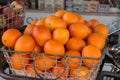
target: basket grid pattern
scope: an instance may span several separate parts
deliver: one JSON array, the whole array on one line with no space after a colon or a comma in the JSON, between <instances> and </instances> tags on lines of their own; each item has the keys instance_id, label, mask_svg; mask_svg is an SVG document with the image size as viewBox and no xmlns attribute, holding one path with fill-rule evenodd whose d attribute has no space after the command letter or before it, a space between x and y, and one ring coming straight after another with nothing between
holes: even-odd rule
<instances>
[{"instance_id":1,"label":"basket grid pattern","mask_svg":"<svg viewBox=\"0 0 120 80\"><path fill-rule=\"evenodd\" d=\"M24 76L31 77L31 76L37 78L41 78L45 80L49 79L52 80L56 79L61 80L67 80L61 77L64 75L67 79L68 80L95 80L96 77L99 70L99 68L101 64L104 57L104 56L103 54L102 58L94 58L80 57L74 56L60 55L47 55L43 53L29 52L17 52L10 49L8 48L7 50L4 46L2 49L2 50L4 54L4 56L6 59L8 64L9 64L11 72L12 72L12 75ZM23 62L19 63L14 63L10 61L11 57L13 54L14 53L19 53L17 54L21 55L26 53L27 55L32 54L33 54L33 58L29 58L28 56L28 58L16 57L16 59L18 58L22 60L25 60L34 61L30 64L24 64ZM84 70L84 72L87 72L87 76L80 76L79 72L80 74L82 70L81 68L73 68L66 66L71 64L75 64L73 65L79 64L80 67L85 65L89 66L93 66L88 70ZM46 64L41 65L37 65L35 61L36 61L36 57L39 55L41 55L43 58L39 60L42 60L43 63L52 62L56 64L47 66L46 65ZM83 62L84 59L93 60L100 60L100 63L99 64L95 64L95 63L91 65L88 65ZM13 65L14 64L22 64L24 66L22 70L20 70L13 68L12 64ZM70 62L71 57L72 58L78 58L82 61L80 63L76 63ZM76 76L73 75L68 72L66 74L66 71L70 71L71 70L77 70ZM53 56L56 58L53 60L46 60L46 58L44 57L48 56L47 57ZM26 70L26 66L29 66L27 65L32 66L33 66L34 69L32 70ZM38 67L36 66L43 67L44 71L40 71L36 68ZM62 56L63 59L64 57L64 62L61 62L61 60L57 59L61 56ZM60 71L57 71L62 68L64 70L60 73L62 74L56 74ZM63 63L64 64L64 68L63 66L58 66L57 64L59 63ZM54 73L50 70L54 68L58 68L57 69ZM30 73L35 73L32 75L28 73ZM68 58L68 61L66 61L66 58ZM50 67L49 68L49 69L46 68Z\"/></svg>"}]
</instances>

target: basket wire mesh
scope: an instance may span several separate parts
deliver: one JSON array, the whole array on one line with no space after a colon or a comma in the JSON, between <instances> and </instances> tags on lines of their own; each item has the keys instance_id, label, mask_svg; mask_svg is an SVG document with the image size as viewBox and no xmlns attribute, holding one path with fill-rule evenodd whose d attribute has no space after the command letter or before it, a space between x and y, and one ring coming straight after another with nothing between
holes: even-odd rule
<instances>
[{"instance_id":1,"label":"basket wire mesh","mask_svg":"<svg viewBox=\"0 0 120 80\"><path fill-rule=\"evenodd\" d=\"M18 28L23 27L24 23L25 15L25 7L18 9L14 9L10 11L8 11L5 13L1 13L0 16L0 34L1 34L7 30L7 29L14 28ZM10 9L10 5L5 5L7 6L4 6L1 8L2 12L5 8L9 7Z\"/></svg>"},{"instance_id":2,"label":"basket wire mesh","mask_svg":"<svg viewBox=\"0 0 120 80\"><path fill-rule=\"evenodd\" d=\"M100 66L104 57L104 52L103 50L103 54L101 58L90 58L78 56L59 55L48 54L32 52L19 52L15 51L12 49L4 47L1 48L1 49L3 52L4 56L6 59L12 73L12 75L24 76L37 78L45 80L56 80L54 79L61 80L95 80L97 75L99 71ZM21 56L22 55L26 55L28 56L32 54L32 58L28 57L27 58L19 57L20 56L16 57L11 57L16 53ZM91 60L95 62L91 65L86 64L82 61L84 60ZM15 69L13 65L15 64L18 64L22 65L22 69L18 70L20 69ZM81 61L82 62L71 62L70 59L80 59ZM11 60L12 58L18 60L16 59L22 60L15 63L14 64ZM69 66L72 65L79 65L79 68L73 68ZM53 59L48 60L47 57L51 57L51 56L55 58ZM27 69L27 66L32 66L32 69ZM100 61L99 64L96 64L95 61L98 60ZM27 60L30 62L26 64L25 64L25 60ZM82 66L87 66L85 67L90 66L86 69L87 68L82 68ZM74 74L70 74L70 71L75 72ZM62 64L64 66L58 65L62 63ZM40 64L36 64L40 62L41 62ZM49 63L53 63L53 65L52 65ZM63 59L63 63L62 61L61 59ZM19 63L18 62L21 62Z\"/></svg>"}]
</instances>

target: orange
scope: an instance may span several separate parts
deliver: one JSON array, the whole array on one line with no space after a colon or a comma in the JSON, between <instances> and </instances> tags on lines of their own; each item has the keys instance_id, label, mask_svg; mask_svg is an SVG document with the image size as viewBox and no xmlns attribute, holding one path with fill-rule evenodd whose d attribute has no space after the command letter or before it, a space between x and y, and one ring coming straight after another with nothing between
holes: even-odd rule
<instances>
[{"instance_id":1,"label":"orange","mask_svg":"<svg viewBox=\"0 0 120 80\"><path fill-rule=\"evenodd\" d=\"M62 60L61 60L65 67L66 66L69 68L78 68L80 65L82 61L81 61L80 57L81 55L79 51L73 50L68 50L70 51L66 51L65 55L66 53L66 58L62 58ZM65 62L66 60L66 64ZM64 63L65 63L65 64L64 65Z\"/></svg>"},{"instance_id":2,"label":"orange","mask_svg":"<svg viewBox=\"0 0 120 80\"><path fill-rule=\"evenodd\" d=\"M85 23L90 29L91 27L91 22L86 20L85 19Z\"/></svg>"},{"instance_id":3,"label":"orange","mask_svg":"<svg viewBox=\"0 0 120 80\"><path fill-rule=\"evenodd\" d=\"M5 31L2 36L2 42L5 46L13 48L17 39L23 34L18 30L16 29L9 29Z\"/></svg>"},{"instance_id":4,"label":"orange","mask_svg":"<svg viewBox=\"0 0 120 80\"><path fill-rule=\"evenodd\" d=\"M25 69L27 74L27 76L31 77L35 77L36 75L36 71L35 73L34 66L32 65L27 65Z\"/></svg>"},{"instance_id":5,"label":"orange","mask_svg":"<svg viewBox=\"0 0 120 80\"><path fill-rule=\"evenodd\" d=\"M93 33L91 34L90 34L87 40L87 43L95 46L102 50L105 46L105 41L106 41L104 37L102 37L104 36L98 33Z\"/></svg>"},{"instance_id":6,"label":"orange","mask_svg":"<svg viewBox=\"0 0 120 80\"><path fill-rule=\"evenodd\" d=\"M30 22L31 25L35 25L37 21L38 20L33 20Z\"/></svg>"},{"instance_id":7,"label":"orange","mask_svg":"<svg viewBox=\"0 0 120 80\"><path fill-rule=\"evenodd\" d=\"M22 35L22 36L18 38L15 44L14 50L19 51L23 51L24 53L24 51L28 52L33 51L34 48L36 43L35 42L33 38L31 37L33 36L27 35Z\"/></svg>"},{"instance_id":8,"label":"orange","mask_svg":"<svg viewBox=\"0 0 120 80\"><path fill-rule=\"evenodd\" d=\"M101 58L102 56L101 50L95 46L91 45L88 45L84 47L82 51L82 57L83 57L87 57L91 59L85 59L83 58L83 62L88 66L90 66L94 65L95 66L99 64L100 60L93 60L93 58Z\"/></svg>"},{"instance_id":9,"label":"orange","mask_svg":"<svg viewBox=\"0 0 120 80\"><path fill-rule=\"evenodd\" d=\"M46 41L50 39L51 39L51 34L50 30L43 26L36 26L33 30L32 35L35 40L40 47L43 47Z\"/></svg>"},{"instance_id":10,"label":"orange","mask_svg":"<svg viewBox=\"0 0 120 80\"><path fill-rule=\"evenodd\" d=\"M89 68L86 66L80 66L79 68L75 69L70 69L70 74L72 79L77 79L78 77L78 80L84 80L84 78L88 77L90 72Z\"/></svg>"},{"instance_id":11,"label":"orange","mask_svg":"<svg viewBox=\"0 0 120 80\"><path fill-rule=\"evenodd\" d=\"M71 24L68 28L69 32L72 37L77 37L83 39L84 39L88 36L89 32L89 29L86 24L82 23L74 23L76 24Z\"/></svg>"},{"instance_id":12,"label":"orange","mask_svg":"<svg viewBox=\"0 0 120 80\"><path fill-rule=\"evenodd\" d=\"M35 65L36 63L36 69L39 71L46 71L55 66L56 62L57 61L53 60L47 56L40 54L36 56Z\"/></svg>"},{"instance_id":13,"label":"orange","mask_svg":"<svg viewBox=\"0 0 120 80\"><path fill-rule=\"evenodd\" d=\"M56 77L61 77L59 79L63 80L64 79L64 80L67 79L67 76L69 73L68 69L65 70L65 68L64 65L62 63L57 63L56 66L52 68L52 72ZM65 70L65 71L64 70ZM62 74L62 75L61 74ZM61 76L60 75L61 75Z\"/></svg>"},{"instance_id":14,"label":"orange","mask_svg":"<svg viewBox=\"0 0 120 80\"><path fill-rule=\"evenodd\" d=\"M54 56L50 56L51 58L55 59L55 58L61 58L62 56L59 56L59 55L64 55L65 54L65 48L64 48L64 45L61 43L59 41L53 40L53 39L49 40L44 44L44 52L45 52L45 54L51 54L54 55ZM56 54L57 56L55 56ZM59 57L58 56L59 56Z\"/></svg>"},{"instance_id":15,"label":"orange","mask_svg":"<svg viewBox=\"0 0 120 80\"><path fill-rule=\"evenodd\" d=\"M60 18L64 17L63 16L67 11L63 9L59 9L61 10L56 11L54 15Z\"/></svg>"},{"instance_id":16,"label":"orange","mask_svg":"<svg viewBox=\"0 0 120 80\"><path fill-rule=\"evenodd\" d=\"M90 28L92 29L99 24L100 24L99 20L95 19L91 19L91 21L90 19L88 23L90 24Z\"/></svg>"},{"instance_id":17,"label":"orange","mask_svg":"<svg viewBox=\"0 0 120 80\"><path fill-rule=\"evenodd\" d=\"M105 40L108 36L109 32L109 30L107 26L103 24L100 24L96 26L93 30L93 32L97 32L103 34L103 35L105 38Z\"/></svg>"},{"instance_id":18,"label":"orange","mask_svg":"<svg viewBox=\"0 0 120 80\"><path fill-rule=\"evenodd\" d=\"M69 39L70 36L69 33L68 29L64 28L58 28L54 30L52 35L53 39L54 39L62 43L63 45L66 44Z\"/></svg>"},{"instance_id":19,"label":"orange","mask_svg":"<svg viewBox=\"0 0 120 80\"><path fill-rule=\"evenodd\" d=\"M32 35L33 28L36 26L34 25L29 24L25 29L24 32L24 34L27 34Z\"/></svg>"},{"instance_id":20,"label":"orange","mask_svg":"<svg viewBox=\"0 0 120 80\"><path fill-rule=\"evenodd\" d=\"M78 22L80 23L84 23L85 22L83 17L81 15L77 14L76 14L79 20Z\"/></svg>"},{"instance_id":21,"label":"orange","mask_svg":"<svg viewBox=\"0 0 120 80\"><path fill-rule=\"evenodd\" d=\"M52 31L57 28L66 28L67 27L67 23L63 20L55 16L50 16L46 17L45 21L45 25L48 29Z\"/></svg>"},{"instance_id":22,"label":"orange","mask_svg":"<svg viewBox=\"0 0 120 80\"><path fill-rule=\"evenodd\" d=\"M79 22L79 18L78 17L75 13L71 12L66 12L63 16L63 20L66 21L67 24L69 25L74 23L78 23Z\"/></svg>"},{"instance_id":23,"label":"orange","mask_svg":"<svg viewBox=\"0 0 120 80\"><path fill-rule=\"evenodd\" d=\"M44 26L45 24L45 18L42 18L38 20L35 24L35 25L39 26L40 25Z\"/></svg>"},{"instance_id":24,"label":"orange","mask_svg":"<svg viewBox=\"0 0 120 80\"><path fill-rule=\"evenodd\" d=\"M66 49L69 50L76 50L80 51L86 46L86 42L83 40L79 38L75 37L71 37L66 44Z\"/></svg>"},{"instance_id":25,"label":"orange","mask_svg":"<svg viewBox=\"0 0 120 80\"><path fill-rule=\"evenodd\" d=\"M29 61L28 57L29 59L28 55L22 55L18 53L13 53L11 57L10 58L10 62L13 68L18 70L25 69L26 65L30 64L29 63Z\"/></svg>"},{"instance_id":26,"label":"orange","mask_svg":"<svg viewBox=\"0 0 120 80\"><path fill-rule=\"evenodd\" d=\"M39 52L37 53L43 52L43 48L39 46L36 44L33 50L33 52ZM32 58L33 58L33 54L29 54L29 57Z\"/></svg>"}]
</instances>

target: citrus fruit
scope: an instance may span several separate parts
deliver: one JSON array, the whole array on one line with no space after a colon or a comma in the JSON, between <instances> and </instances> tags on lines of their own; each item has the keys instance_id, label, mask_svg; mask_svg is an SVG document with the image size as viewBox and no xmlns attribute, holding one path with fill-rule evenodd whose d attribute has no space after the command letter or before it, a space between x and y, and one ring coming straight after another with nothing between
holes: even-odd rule
<instances>
[{"instance_id":1,"label":"citrus fruit","mask_svg":"<svg viewBox=\"0 0 120 80\"><path fill-rule=\"evenodd\" d=\"M38 20L35 24L36 26L40 26L39 25L45 26L45 18L42 18Z\"/></svg>"},{"instance_id":2,"label":"citrus fruit","mask_svg":"<svg viewBox=\"0 0 120 80\"><path fill-rule=\"evenodd\" d=\"M52 35L53 39L54 39L62 43L63 45L66 44L69 39L70 36L69 33L68 29L64 28L58 28L54 30Z\"/></svg>"},{"instance_id":3,"label":"citrus fruit","mask_svg":"<svg viewBox=\"0 0 120 80\"><path fill-rule=\"evenodd\" d=\"M102 50L105 46L105 41L106 41L102 34L98 33L93 33L89 35L87 41L87 43L95 46Z\"/></svg>"},{"instance_id":4,"label":"citrus fruit","mask_svg":"<svg viewBox=\"0 0 120 80\"><path fill-rule=\"evenodd\" d=\"M68 50L70 51L66 51L65 55L66 53L66 58L63 57L62 60L61 60L65 67L66 66L69 68L78 68L80 65L82 61L80 58L81 55L79 51L73 50Z\"/></svg>"},{"instance_id":5,"label":"citrus fruit","mask_svg":"<svg viewBox=\"0 0 120 80\"><path fill-rule=\"evenodd\" d=\"M13 48L17 39L23 34L18 30L16 29L9 29L5 31L2 36L2 42L5 46Z\"/></svg>"},{"instance_id":6,"label":"citrus fruit","mask_svg":"<svg viewBox=\"0 0 120 80\"><path fill-rule=\"evenodd\" d=\"M96 26L93 30L93 32L95 32L103 34L103 35L105 38L105 40L108 36L109 32L109 30L107 26L103 24L100 24Z\"/></svg>"},{"instance_id":7,"label":"citrus fruit","mask_svg":"<svg viewBox=\"0 0 120 80\"><path fill-rule=\"evenodd\" d=\"M22 55L18 53L13 53L11 57L10 58L10 62L13 68L18 70L25 69L26 65L28 65L29 61L28 57L29 59L28 55Z\"/></svg>"},{"instance_id":8,"label":"citrus fruit","mask_svg":"<svg viewBox=\"0 0 120 80\"><path fill-rule=\"evenodd\" d=\"M44 50L45 54L52 54L54 56L49 56L54 59L57 58L61 58L63 54L64 56L65 52L65 49L63 44L58 41L51 39L52 40L48 40L44 45ZM55 56L56 55L58 56ZM61 56L60 57L60 55L61 55Z\"/></svg>"},{"instance_id":9,"label":"citrus fruit","mask_svg":"<svg viewBox=\"0 0 120 80\"><path fill-rule=\"evenodd\" d=\"M63 64L62 63L58 63L55 65L56 66L52 68L52 72L56 77L60 77L59 79L63 80L61 79L67 79L67 76L69 72L66 68L66 71L65 68ZM65 71L64 72L64 70L65 70ZM61 76L61 75L62 75L63 76Z\"/></svg>"},{"instance_id":10,"label":"citrus fruit","mask_svg":"<svg viewBox=\"0 0 120 80\"><path fill-rule=\"evenodd\" d=\"M36 26L33 30L32 35L35 40L40 47L43 47L46 41L50 39L51 39L51 34L50 30L43 26Z\"/></svg>"},{"instance_id":11,"label":"citrus fruit","mask_svg":"<svg viewBox=\"0 0 120 80\"><path fill-rule=\"evenodd\" d=\"M63 16L63 20L69 25L74 23L78 23L79 22L79 18L78 17L75 13L71 12L66 12Z\"/></svg>"},{"instance_id":12,"label":"citrus fruit","mask_svg":"<svg viewBox=\"0 0 120 80\"><path fill-rule=\"evenodd\" d=\"M18 38L15 44L14 50L19 51L21 51L26 52L24 51L29 52L33 51L34 48L36 43L35 42L33 38L31 37L33 36L27 35L22 35L22 36Z\"/></svg>"},{"instance_id":13,"label":"citrus fruit","mask_svg":"<svg viewBox=\"0 0 120 80\"><path fill-rule=\"evenodd\" d=\"M24 34L32 35L33 28L36 26L34 25L29 24L25 29L24 32Z\"/></svg>"},{"instance_id":14,"label":"citrus fruit","mask_svg":"<svg viewBox=\"0 0 120 80\"><path fill-rule=\"evenodd\" d=\"M52 59L47 56L40 54L36 56L35 65L36 63L36 69L39 71L46 71L55 66L56 61Z\"/></svg>"},{"instance_id":15,"label":"citrus fruit","mask_svg":"<svg viewBox=\"0 0 120 80\"><path fill-rule=\"evenodd\" d=\"M59 18L55 16L49 16L47 17L46 17L45 21L45 25L48 29L52 31L57 28L66 28L67 27L67 23L62 19Z\"/></svg>"},{"instance_id":16,"label":"citrus fruit","mask_svg":"<svg viewBox=\"0 0 120 80\"><path fill-rule=\"evenodd\" d=\"M86 42L83 40L79 38L75 37L71 37L66 44L66 49L69 50L76 50L80 51L86 46Z\"/></svg>"},{"instance_id":17,"label":"citrus fruit","mask_svg":"<svg viewBox=\"0 0 120 80\"><path fill-rule=\"evenodd\" d=\"M100 60L95 60L92 58L101 58L102 56L101 50L95 46L91 45L88 45L84 47L82 51L82 57L86 57L91 59L83 59L83 62L88 66L93 66L94 65L95 66L99 64Z\"/></svg>"},{"instance_id":18,"label":"citrus fruit","mask_svg":"<svg viewBox=\"0 0 120 80\"><path fill-rule=\"evenodd\" d=\"M59 9L61 10L56 11L54 15L60 18L64 17L63 16L67 11L63 9Z\"/></svg>"},{"instance_id":19,"label":"citrus fruit","mask_svg":"<svg viewBox=\"0 0 120 80\"><path fill-rule=\"evenodd\" d=\"M89 32L89 29L86 24L82 23L74 23L76 24L71 24L68 28L69 32L72 37L77 37L83 39L84 39L88 36Z\"/></svg>"}]
</instances>

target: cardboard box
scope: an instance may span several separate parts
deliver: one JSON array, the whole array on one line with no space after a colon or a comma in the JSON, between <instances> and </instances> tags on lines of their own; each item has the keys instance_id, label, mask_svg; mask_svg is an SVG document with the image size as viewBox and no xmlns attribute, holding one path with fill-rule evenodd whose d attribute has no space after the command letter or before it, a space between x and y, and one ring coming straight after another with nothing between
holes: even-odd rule
<instances>
[{"instance_id":1,"label":"cardboard box","mask_svg":"<svg viewBox=\"0 0 120 80\"><path fill-rule=\"evenodd\" d=\"M90 1L90 12L97 12L98 10L99 1Z\"/></svg>"},{"instance_id":2,"label":"cardboard box","mask_svg":"<svg viewBox=\"0 0 120 80\"><path fill-rule=\"evenodd\" d=\"M44 10L45 4L45 0L38 0L38 9L40 10Z\"/></svg>"},{"instance_id":3,"label":"cardboard box","mask_svg":"<svg viewBox=\"0 0 120 80\"><path fill-rule=\"evenodd\" d=\"M84 8L83 0L73 0L73 11L78 12L83 12Z\"/></svg>"},{"instance_id":4,"label":"cardboard box","mask_svg":"<svg viewBox=\"0 0 120 80\"><path fill-rule=\"evenodd\" d=\"M56 11L60 9L64 9L65 7L65 0L55 0L54 5L55 12Z\"/></svg>"},{"instance_id":5,"label":"cardboard box","mask_svg":"<svg viewBox=\"0 0 120 80\"><path fill-rule=\"evenodd\" d=\"M110 5L104 4L99 4L98 7L98 12L102 12L106 13L109 12Z\"/></svg>"},{"instance_id":6,"label":"cardboard box","mask_svg":"<svg viewBox=\"0 0 120 80\"><path fill-rule=\"evenodd\" d=\"M90 12L90 1L83 1L84 7L84 12Z\"/></svg>"},{"instance_id":7,"label":"cardboard box","mask_svg":"<svg viewBox=\"0 0 120 80\"><path fill-rule=\"evenodd\" d=\"M45 8L44 6L45 9L43 10L48 11L54 11L54 0L45 0Z\"/></svg>"},{"instance_id":8,"label":"cardboard box","mask_svg":"<svg viewBox=\"0 0 120 80\"><path fill-rule=\"evenodd\" d=\"M84 1L84 12L97 12L98 10L99 1Z\"/></svg>"}]
</instances>

